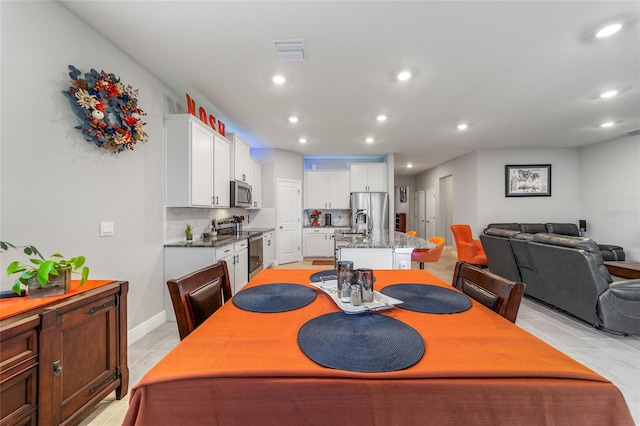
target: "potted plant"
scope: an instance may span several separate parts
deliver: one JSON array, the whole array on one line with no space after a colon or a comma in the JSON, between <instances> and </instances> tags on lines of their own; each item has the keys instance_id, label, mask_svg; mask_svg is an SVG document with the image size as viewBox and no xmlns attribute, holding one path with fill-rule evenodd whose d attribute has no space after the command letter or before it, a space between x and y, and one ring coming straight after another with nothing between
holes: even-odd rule
<instances>
[{"instance_id":1,"label":"potted plant","mask_svg":"<svg viewBox=\"0 0 640 426\"><path fill-rule=\"evenodd\" d=\"M188 222L185 229L185 233L186 239L187 241L191 241L193 238L193 229L192 227Z\"/></svg>"},{"instance_id":2,"label":"potted plant","mask_svg":"<svg viewBox=\"0 0 640 426\"><path fill-rule=\"evenodd\" d=\"M19 261L13 261L7 267L7 275L20 274L12 288L15 293L20 294L23 286L28 287L28 298L33 298L57 295L66 293L70 287L71 273L79 273L81 277L81 285L85 284L88 278L89 268L85 265L85 256L79 256L66 259L59 252L52 255L46 260L39 250L33 246L23 246L23 252L29 256L34 256L29 259L29 263L23 263ZM10 247L15 249L19 248L10 243L0 241L0 248L5 251Z\"/></svg>"}]
</instances>

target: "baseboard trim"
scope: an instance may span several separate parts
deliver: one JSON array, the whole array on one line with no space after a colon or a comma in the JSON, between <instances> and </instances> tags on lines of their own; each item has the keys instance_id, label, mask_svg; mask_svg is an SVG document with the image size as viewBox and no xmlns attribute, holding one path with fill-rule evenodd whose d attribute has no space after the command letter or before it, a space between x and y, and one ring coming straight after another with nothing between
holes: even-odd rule
<instances>
[{"instance_id":1,"label":"baseboard trim","mask_svg":"<svg viewBox=\"0 0 640 426\"><path fill-rule=\"evenodd\" d=\"M166 322L166 314L164 310L149 319L141 324L128 331L127 337L129 346L142 338L147 334Z\"/></svg>"}]
</instances>

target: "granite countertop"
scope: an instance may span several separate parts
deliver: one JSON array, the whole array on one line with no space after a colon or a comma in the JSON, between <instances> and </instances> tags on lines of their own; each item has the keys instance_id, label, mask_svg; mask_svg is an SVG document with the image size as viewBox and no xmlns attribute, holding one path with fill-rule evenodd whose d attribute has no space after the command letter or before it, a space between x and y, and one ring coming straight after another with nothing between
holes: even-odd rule
<instances>
[{"instance_id":1,"label":"granite countertop","mask_svg":"<svg viewBox=\"0 0 640 426\"><path fill-rule=\"evenodd\" d=\"M347 225L342 226L340 225L328 225L330 226L325 225L313 226L307 225L302 227L305 229L349 229L351 228Z\"/></svg>"},{"instance_id":2,"label":"granite countertop","mask_svg":"<svg viewBox=\"0 0 640 426\"><path fill-rule=\"evenodd\" d=\"M336 230L335 237L336 244L341 248L435 248L436 245L426 240L419 237L415 237L404 233L391 230L373 232L371 236L366 236L362 234L346 234Z\"/></svg>"},{"instance_id":3,"label":"granite countertop","mask_svg":"<svg viewBox=\"0 0 640 426\"><path fill-rule=\"evenodd\" d=\"M164 244L164 247L183 247L188 248L192 247L199 248L215 248L224 246L248 239L255 236L261 235L266 232L272 231L276 228L256 228L245 230L238 234L233 234L220 236L219 235L210 239L195 239L189 242L182 240L183 241L169 242Z\"/></svg>"}]
</instances>

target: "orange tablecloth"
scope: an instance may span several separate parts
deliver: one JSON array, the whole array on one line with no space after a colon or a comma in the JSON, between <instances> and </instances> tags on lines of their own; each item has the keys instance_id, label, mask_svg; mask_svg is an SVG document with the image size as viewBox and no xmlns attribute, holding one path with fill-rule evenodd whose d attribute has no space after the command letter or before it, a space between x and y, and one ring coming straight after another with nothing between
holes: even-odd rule
<instances>
[{"instance_id":1,"label":"orange tablecloth","mask_svg":"<svg viewBox=\"0 0 640 426\"><path fill-rule=\"evenodd\" d=\"M133 389L124 425L151 425L166 424L199 425L417 425L431 424L446 425L475 424L497 425L540 424L575 425L634 425L621 392L607 380L476 302L471 309L463 313L444 315L418 313L396 308L383 313L414 327L424 339L426 350L422 360L406 370L386 373L359 373L328 369L317 365L303 354L297 343L297 332L305 322L322 314L339 310L327 295L320 292L315 302L292 312L267 314L242 311L229 302L160 361ZM375 271L377 290L394 283L425 283L450 286L425 271L414 270L404 271ZM264 270L247 285L280 282L308 284L311 270Z\"/></svg>"}]
</instances>

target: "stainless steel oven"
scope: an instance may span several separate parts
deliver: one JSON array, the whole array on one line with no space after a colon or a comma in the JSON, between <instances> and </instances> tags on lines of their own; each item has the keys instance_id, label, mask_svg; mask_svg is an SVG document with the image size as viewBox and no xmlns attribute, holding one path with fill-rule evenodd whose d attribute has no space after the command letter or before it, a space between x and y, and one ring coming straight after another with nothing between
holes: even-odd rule
<instances>
[{"instance_id":1,"label":"stainless steel oven","mask_svg":"<svg viewBox=\"0 0 640 426\"><path fill-rule=\"evenodd\" d=\"M262 235L260 235L249 238L249 279L251 279L260 272L263 268L263 239Z\"/></svg>"}]
</instances>

